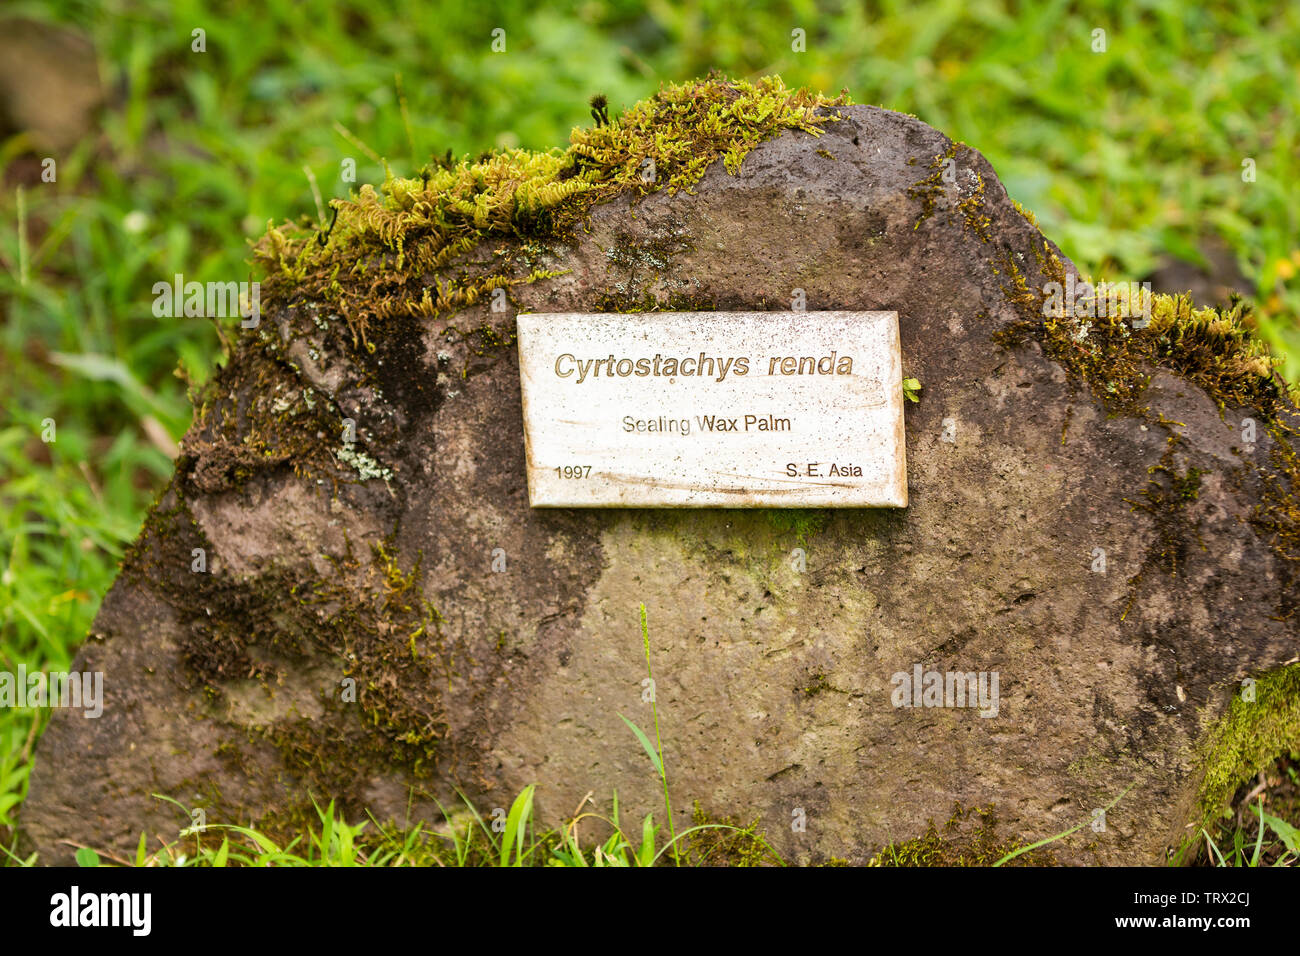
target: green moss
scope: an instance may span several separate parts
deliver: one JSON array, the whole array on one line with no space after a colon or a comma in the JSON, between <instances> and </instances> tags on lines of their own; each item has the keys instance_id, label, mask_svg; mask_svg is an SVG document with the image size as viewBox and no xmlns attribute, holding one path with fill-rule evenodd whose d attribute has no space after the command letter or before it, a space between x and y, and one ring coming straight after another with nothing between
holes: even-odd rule
<instances>
[{"instance_id":1,"label":"green moss","mask_svg":"<svg viewBox=\"0 0 1300 956\"><path fill-rule=\"evenodd\" d=\"M1038 221L1036 215L1030 210L1029 210L1016 200L1012 199L1012 204L1018 213L1030 223L1033 227L1038 228Z\"/></svg>"},{"instance_id":2,"label":"green moss","mask_svg":"<svg viewBox=\"0 0 1300 956\"><path fill-rule=\"evenodd\" d=\"M296 297L328 303L343 316L357 341L366 342L372 324L400 313L426 317L450 313L511 287L553 275L529 265L509 243L531 239L561 239L574 233L594 205L628 193L635 198L661 189L689 191L719 158L729 173L738 173L745 155L764 139L790 128L816 135L837 116L821 108L849 103L846 93L835 100L805 90L789 91L777 76L751 82L710 75L708 79L667 86L612 121L574 130L567 149L538 152L516 149L487 154L476 160L427 166L417 178L388 177L379 191L366 184L354 199L333 201L336 220L326 235L306 224L275 226L254 246L255 257L267 274L262 297L283 301ZM472 250L495 239L508 244L497 249L498 262L466 264L463 260Z\"/></svg>"},{"instance_id":3,"label":"green moss","mask_svg":"<svg viewBox=\"0 0 1300 956\"><path fill-rule=\"evenodd\" d=\"M965 144L953 142L944 153L935 156L929 165L930 174L907 189L907 195L921 203L921 211L914 225L914 230L933 215L939 198L945 193L944 173L951 168L955 169L958 154L967 155L973 152ZM992 239L991 227L992 221L984 210L985 184L982 176L971 167L971 172L975 179L975 185L970 194L956 204L962 217L963 229L972 231L980 241L987 243ZM908 165L916 165L916 158L909 158Z\"/></svg>"},{"instance_id":4,"label":"green moss","mask_svg":"<svg viewBox=\"0 0 1300 956\"><path fill-rule=\"evenodd\" d=\"M1068 307L1059 315L1049 308L1047 291L1030 287L1022 269L1009 254L994 264L994 272L1004 277L1002 293L1021 315L1021 320L993 335L995 342L1012 348L1030 338L1039 342L1047 355L1090 388L1112 414L1133 415L1163 426L1142 401L1154 370L1164 369L1202 388L1221 407L1256 409L1272 444L1266 463L1243 454L1243 463L1260 481L1260 499L1250 521L1286 564L1284 574L1300 574L1300 419L1295 406L1295 394L1275 371L1278 363L1252 329L1249 304L1239 300L1227 309L1197 308L1187 295L1152 294L1141 290L1133 297L1125 286L1106 296L1082 300L1084 314ZM1046 241L1036 255L1043 280L1066 285L1066 269ZM1281 610L1288 617L1296 613L1294 605ZM1137 318L1148 319L1144 328L1136 325Z\"/></svg>"},{"instance_id":5,"label":"green moss","mask_svg":"<svg viewBox=\"0 0 1300 956\"><path fill-rule=\"evenodd\" d=\"M1051 314L1045 292L1030 289L1017 265L1007 257L1001 266L1011 285L1003 285L1004 296L1021 310L1025 320L997 336L997 340L1009 344L1028 336L1039 340L1050 357L1089 384L1111 409L1129 413L1143 412L1141 400L1153 368L1164 368L1200 386L1219 403L1260 408L1273 419L1285 404L1286 388L1274 371L1277 363L1249 327L1249 306L1240 300L1230 309L1196 308L1188 296L1140 292L1134 299L1125 288L1103 305L1100 297L1085 301L1084 310L1107 313L1076 315L1068 307L1063 315ZM1059 258L1049 251L1043 258L1047 280L1066 283ZM1133 320L1142 318L1145 308L1150 310L1148 326L1136 328Z\"/></svg>"},{"instance_id":6,"label":"green moss","mask_svg":"<svg viewBox=\"0 0 1300 956\"><path fill-rule=\"evenodd\" d=\"M351 199L333 201L331 226L322 232L307 222L272 227L254 246L255 263L263 273L261 301L273 317L234 343L233 357L199 397L196 425L186 439L186 463L195 467L190 480L205 493L238 488L260 473L291 467L298 476L331 485L394 478L382 416L368 414L365 435L344 437L341 410L312 387L298 363L327 356L340 395L400 398L410 413L419 414L437 405L436 388L403 343L429 332L429 318L439 319L438 335L476 355L514 343L513 322L460 328L449 320L460 309L491 301L493 313L511 314L513 288L557 275L545 267L581 229L593 206L628 194L634 199L658 190L689 190L717 160L734 175L748 152L764 139L793 128L815 135L840 116L824 108L849 102L785 87L777 76L752 82L715 77L666 87L610 122L602 111L596 127L574 129L567 150L489 152L472 161L437 160L410 179L390 175L379 189L366 185ZM670 272L670 257L679 249L624 243L613 250L614 263L645 279L612 289L598 305L610 311L713 308ZM305 355L295 344L310 336Z\"/></svg>"},{"instance_id":7,"label":"green moss","mask_svg":"<svg viewBox=\"0 0 1300 956\"><path fill-rule=\"evenodd\" d=\"M867 866L896 867L989 866L1026 844L998 836L995 810L992 806L965 809L957 802L952 816L940 831L930 819L925 833L919 837L887 845L870 859ZM1053 865L1056 861L1050 852L1040 848L1021 854L1006 865Z\"/></svg>"},{"instance_id":8,"label":"green moss","mask_svg":"<svg viewBox=\"0 0 1300 956\"><path fill-rule=\"evenodd\" d=\"M806 546L811 538L824 530L830 518L825 510L807 509L767 509L763 512L769 524L780 533L788 534L793 533L800 545Z\"/></svg>"},{"instance_id":9,"label":"green moss","mask_svg":"<svg viewBox=\"0 0 1300 956\"><path fill-rule=\"evenodd\" d=\"M1247 701L1240 690L1235 693L1225 714L1217 720L1203 739L1198 752L1198 761L1204 769L1196 803L1194 824L1209 827L1231 799L1237 788L1274 762L1279 754L1300 750L1300 664L1290 664L1256 678L1254 702Z\"/></svg>"},{"instance_id":10,"label":"green moss","mask_svg":"<svg viewBox=\"0 0 1300 956\"><path fill-rule=\"evenodd\" d=\"M706 814L697 800L693 807L693 826L707 828L693 831L683 839L684 848L682 860L692 866L727 866L744 867L782 864L780 858L768 847L757 818L747 824L742 824L732 817L713 817Z\"/></svg>"}]
</instances>

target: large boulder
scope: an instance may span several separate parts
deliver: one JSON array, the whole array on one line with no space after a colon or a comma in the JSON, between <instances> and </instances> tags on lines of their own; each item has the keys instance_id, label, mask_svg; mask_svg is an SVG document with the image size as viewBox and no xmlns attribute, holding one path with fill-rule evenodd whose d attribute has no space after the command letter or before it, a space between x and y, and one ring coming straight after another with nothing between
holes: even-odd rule
<instances>
[{"instance_id":1,"label":"large boulder","mask_svg":"<svg viewBox=\"0 0 1300 956\"><path fill-rule=\"evenodd\" d=\"M290 830L311 813L309 794L398 822L434 818L462 792L486 813L534 782L542 821L562 822L591 790L604 807L615 792L628 820L663 811L661 784L620 714L650 729L639 606L645 605L666 769L679 831L696 801L709 816L758 817L775 848L793 862L865 861L884 844L917 836L961 806L994 806L1003 832L1026 843L1068 829L1116 799L1105 820L1055 845L1062 862L1155 863L1206 803L1228 702L1247 678L1262 721L1240 723L1295 741L1294 695L1263 693L1297 651L1296 414L1234 313L1194 312L1185 300L1156 299L1150 327L1121 317L1043 316L1052 282L1073 282L1077 270L1009 198L985 158L912 117L870 106L813 105L740 157L728 156L675 183L680 155L661 157L654 184L576 191L571 183L600 181L580 157L552 177L564 190L512 237L488 222L471 242L417 245L429 209L410 198L445 181L445 167L389 186L385 198L370 192L342 208L335 235L274 231L263 244L262 325L242 335L198 406L172 481L153 509L75 664L106 675L102 718L58 711L41 741L21 825L44 863L68 861L72 842L129 853L143 832L171 837L185 820L161 793L218 821ZM790 310L802 290L807 309L898 310L905 375L922 381L921 401L906 408L909 503L905 510L530 510L527 499L517 357L511 334L515 311ZM920 671L997 674L997 708L900 706L899 677ZM691 122L689 102L672 89L649 105L655 123ZM737 90L715 79L686 90L708 109L708 96ZM312 272L314 249L346 259L342 270Z\"/></svg>"}]
</instances>

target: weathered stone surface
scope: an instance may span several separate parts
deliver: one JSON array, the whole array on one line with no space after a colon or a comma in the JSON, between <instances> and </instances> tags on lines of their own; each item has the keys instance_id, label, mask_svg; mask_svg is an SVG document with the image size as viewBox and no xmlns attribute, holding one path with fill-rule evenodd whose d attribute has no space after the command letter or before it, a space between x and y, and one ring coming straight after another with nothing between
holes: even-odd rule
<instances>
[{"instance_id":1,"label":"weathered stone surface","mask_svg":"<svg viewBox=\"0 0 1300 956\"><path fill-rule=\"evenodd\" d=\"M1029 841L1067 829L1136 784L1108 815L1106 833L1083 832L1056 847L1063 862L1150 863L1178 836L1199 779L1194 747L1236 683L1296 654L1296 576L1247 520L1261 492L1243 456L1267 457L1270 437L1243 452L1236 425L1251 410L1217 407L1198 386L1159 372L1145 396L1150 416L1114 416L1034 342L1003 347L991 336L1023 318L1006 296L1008 261L1037 289L1045 280L1037 253L1060 254L1013 206L984 158L910 117L855 105L820 138L790 131L752 151L735 177L715 164L694 191L600 205L575 240L553 243L542 265L568 274L514 290L520 307L537 312L601 311L656 299L675 309L786 310L797 287L811 309L898 310L905 373L924 382L922 401L906 408L908 508L820 513L799 519L760 511L529 510L515 349L479 349L445 330L493 319L485 302L447 321L410 321L374 340L375 389L351 386L300 303L270 316L300 372L241 347L220 381L236 392L187 437L177 475L102 609L76 666L105 671L106 711L99 721L57 712L42 740L22 823L45 863L68 860L66 840L129 852L142 829L171 836L182 819L151 792L208 808L209 823L290 818L307 790L400 821L461 789L481 807L502 806L533 781L544 820L561 821L590 789L600 801L616 791L628 819L662 807L658 783L620 713L648 727L638 606L646 605L671 794L681 830L693 799L712 815L757 816L788 860L864 859L885 842L915 836L962 805L995 805L1004 831ZM358 423L351 482L298 477L294 454L253 462L219 441L221 422L238 432L273 414L261 400L308 386ZM1001 675L997 717L966 709L892 707L892 675L917 666ZM953 155L958 183L927 196L914 188L939 155ZM359 704L339 701L344 674L358 677ZM192 548L207 548L210 574L190 574ZM807 832L791 832L794 809L806 811ZM1201 468L1199 488L1169 483ZM1095 548L1106 550L1107 572L1092 571ZM797 572L792 549L806 550L806 573ZM357 467L392 475L359 481ZM499 547L506 571L490 570Z\"/></svg>"}]
</instances>

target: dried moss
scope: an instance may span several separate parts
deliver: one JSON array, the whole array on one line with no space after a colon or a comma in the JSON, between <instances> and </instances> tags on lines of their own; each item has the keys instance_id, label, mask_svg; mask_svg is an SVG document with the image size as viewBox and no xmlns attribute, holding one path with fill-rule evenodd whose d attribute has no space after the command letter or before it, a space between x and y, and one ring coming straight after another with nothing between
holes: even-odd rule
<instances>
[{"instance_id":1,"label":"dried moss","mask_svg":"<svg viewBox=\"0 0 1300 956\"><path fill-rule=\"evenodd\" d=\"M1248 304L1240 300L1229 309L1197 308L1188 296L1146 293L1131 296L1127 286L1116 286L1113 296L1084 296L1055 315L1043 290L1030 289L1017 263L1005 256L999 270L1011 284L1002 286L1005 297L1027 317L995 338L1006 343L1030 336L1040 342L1049 356L1089 384L1111 409L1131 413L1142 412L1141 399L1153 368L1164 368L1200 386L1220 404L1257 407L1272 419L1284 407L1287 389L1275 370L1277 363L1251 329ZM1045 277L1064 286L1067 281L1059 257L1046 247L1042 259ZM1149 325L1135 327L1149 309ZM1079 279L1080 288L1090 280Z\"/></svg>"},{"instance_id":2,"label":"dried moss","mask_svg":"<svg viewBox=\"0 0 1300 956\"><path fill-rule=\"evenodd\" d=\"M938 200L944 193L943 175L948 164L956 155L958 144L952 143L944 153L935 156L928 167L933 172L907 189L907 195L921 203L921 211L914 225L914 229L919 228L922 223L933 215ZM914 159L909 159L909 165L915 165Z\"/></svg>"},{"instance_id":3,"label":"dried moss","mask_svg":"<svg viewBox=\"0 0 1300 956\"><path fill-rule=\"evenodd\" d=\"M1020 312L1021 320L993 335L994 340L1010 348L1029 339L1038 341L1047 355L1090 388L1112 414L1133 415L1161 425L1142 400L1154 370L1163 369L1199 386L1223 409L1230 407L1255 409L1272 442L1266 465L1242 455L1243 464L1256 475L1262 489L1251 522L1279 556L1299 574L1300 554L1300 419L1295 406L1295 395L1276 371L1278 363L1252 329L1249 304L1239 299L1226 309L1197 308L1188 295L1155 294L1118 285L1104 296L1082 294L1060 311L1050 308L1047 290L1031 288L1020 265L1007 253L993 267L1003 277L1002 294ZM1035 253L1043 279L1068 287L1065 265L1047 242Z\"/></svg>"},{"instance_id":4,"label":"dried moss","mask_svg":"<svg viewBox=\"0 0 1300 956\"><path fill-rule=\"evenodd\" d=\"M1142 399L1155 369L1163 369L1202 388L1224 413L1228 407L1254 409L1271 446L1265 461L1237 449L1243 472L1254 480L1259 499L1250 516L1252 526L1277 557L1281 599L1273 615L1279 620L1294 620L1298 605L1295 585L1300 576L1300 421L1294 393L1276 372L1277 362L1253 332L1248 303L1238 299L1225 308L1197 308L1189 296L1122 290L1103 299L1086 293L1059 311L1047 308L1048 290L1031 288L1019 264L1008 253L993 266L1004 278L1003 293L1022 319L993 337L1008 348L1032 338L1075 379L1084 383L1112 414L1136 416L1171 433L1163 457L1150 471L1147 485L1130 505L1151 515L1156 533L1139 572L1131 580L1127 615L1143 575L1154 569L1178 575L1196 530L1185 512L1198 495L1202 470L1191 466L1179 471L1172 457L1180 439L1162 416L1153 415ZM1202 823L1210 819L1240 784L1283 753L1300 748L1300 668L1291 666L1260 677L1253 705L1238 697L1202 741L1196 759L1202 775L1196 813ZM1066 267L1047 242L1035 254L1043 280L1067 285Z\"/></svg>"},{"instance_id":5,"label":"dried moss","mask_svg":"<svg viewBox=\"0 0 1300 956\"><path fill-rule=\"evenodd\" d=\"M985 186L983 178L977 171L971 170L977 182L970 195L960 201L958 205L963 217L963 227L972 231L983 242L988 243L991 238L991 218L984 210L984 200Z\"/></svg>"},{"instance_id":6,"label":"dried moss","mask_svg":"<svg viewBox=\"0 0 1300 956\"><path fill-rule=\"evenodd\" d=\"M611 312L690 311L712 311L715 307L713 300L698 295L699 280L678 276L670 266L674 256L694 249L681 229L674 238L657 237L641 238L619 229L615 234L613 244L606 254L607 268L615 271L619 279L609 284L596 303L596 310Z\"/></svg>"},{"instance_id":7,"label":"dried moss","mask_svg":"<svg viewBox=\"0 0 1300 956\"><path fill-rule=\"evenodd\" d=\"M276 821L298 825L313 818L307 791L337 795L345 805L359 811L365 803L357 789L369 775L401 767L413 780L430 777L448 727L438 688L448 681L451 655L443 645L437 611L422 597L419 559L404 569L387 543L374 544L366 556L354 555L350 546L328 576L273 565L255 574L235 574L214 566L202 573L191 571L192 548L216 555L183 497L184 475L179 474L162 498L124 561L123 576L168 603L177 619L181 660L217 715L232 683L253 680L272 701L284 680L312 671L334 674L318 692L321 714L312 720L292 713L249 722L249 745L269 745L281 754L284 769L298 784L278 809L278 817L257 821L275 833ZM220 746L217 755L239 775L255 779L257 763L232 744ZM344 677L356 680L356 703L344 702L339 691ZM247 808L221 806L224 819L243 819Z\"/></svg>"},{"instance_id":8,"label":"dried moss","mask_svg":"<svg viewBox=\"0 0 1300 956\"><path fill-rule=\"evenodd\" d=\"M693 831L683 838L682 860L693 866L729 866L740 867L781 865L783 861L769 848L759 827L759 820L755 819L748 824L742 824L733 817L713 817L706 813L697 800L693 807L693 826L706 828Z\"/></svg>"},{"instance_id":9,"label":"dried moss","mask_svg":"<svg viewBox=\"0 0 1300 956\"><path fill-rule=\"evenodd\" d=\"M326 476L333 482L356 480L330 451L345 447L342 416L330 399L315 395L283 353L282 343L267 335L262 347L241 348L238 361L230 362L213 377L196 407L195 423L185 437L178 469L193 488L208 494L238 488L257 475L286 468L302 479Z\"/></svg>"},{"instance_id":10,"label":"dried moss","mask_svg":"<svg viewBox=\"0 0 1300 956\"><path fill-rule=\"evenodd\" d=\"M1008 854L1027 844L998 836L995 809L991 806L965 809L956 802L952 816L940 831L930 819L924 835L906 841L891 843L883 848L869 860L868 867L890 867L991 866ZM1021 854L1005 865L1053 865L1057 862L1050 851L1039 848Z\"/></svg>"},{"instance_id":11,"label":"dried moss","mask_svg":"<svg viewBox=\"0 0 1300 956\"><path fill-rule=\"evenodd\" d=\"M1150 515L1155 534L1138 572L1128 580L1129 598L1120 620L1125 620L1136 600L1139 588L1150 571L1158 570L1176 577L1185 570L1189 542L1195 538L1202 548L1198 527L1187 514L1187 506L1199 496L1200 480L1205 471L1190 465L1180 474L1175 460L1176 452L1183 443L1182 435L1170 434L1166 443L1166 449L1159 462L1148 469L1148 482L1138 499L1123 499L1135 510Z\"/></svg>"}]
</instances>

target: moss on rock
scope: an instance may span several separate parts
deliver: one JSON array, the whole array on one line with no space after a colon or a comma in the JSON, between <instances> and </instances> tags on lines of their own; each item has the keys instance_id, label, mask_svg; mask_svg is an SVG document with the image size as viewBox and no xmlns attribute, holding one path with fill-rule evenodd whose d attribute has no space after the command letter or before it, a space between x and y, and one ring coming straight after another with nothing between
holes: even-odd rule
<instances>
[{"instance_id":1,"label":"moss on rock","mask_svg":"<svg viewBox=\"0 0 1300 956\"><path fill-rule=\"evenodd\" d=\"M1300 424L1295 405L1296 391L1277 373L1278 361L1253 331L1248 303L1239 299L1229 308L1196 307L1188 295L1155 294L1124 284L1096 288L1086 276L1078 279L1076 299L1054 303L1047 289L1031 289L1016 262L1008 256L993 268L1004 277L1003 294L1021 315L1021 320L994 334L995 341L1010 347L1032 338L1040 343L1046 354L1088 387L1113 414L1135 415L1162 425L1177 424L1156 420L1142 401L1154 369L1165 369L1203 389L1220 408L1245 407L1257 410L1273 445L1266 465L1241 456L1262 483L1262 499L1251 520L1279 556L1291 564L1300 563ZM1044 275L1059 286L1056 296L1069 290L1065 265L1046 242L1037 256Z\"/></svg>"},{"instance_id":2,"label":"moss on rock","mask_svg":"<svg viewBox=\"0 0 1300 956\"><path fill-rule=\"evenodd\" d=\"M1157 531L1139 572L1131 579L1126 618L1144 575L1155 568L1176 576L1183 568L1188 541L1197 534L1186 513L1188 505L1198 497L1203 470L1189 465L1180 474L1172 457L1182 438L1169 427L1180 424L1152 414L1143 399L1155 369L1167 370L1203 389L1223 413L1230 407L1256 409L1271 446L1265 462L1234 448L1245 472L1258 482L1259 499L1248 520L1280 560L1279 571L1293 585L1300 577L1300 421L1295 404L1296 390L1277 373L1278 362L1254 332L1248 303L1238 299L1228 308L1197 307L1188 295L1157 294L1126 284L1097 288L1084 276L1075 286L1079 296L1054 309L1047 289L1031 289L1016 262L1008 256L994 268L1004 278L1003 293L1022 318L993 338L1011 347L1029 338L1039 342L1046 354L1092 391L1112 414L1136 416L1164 429L1169 435L1162 460L1150 468L1148 484L1129 505L1150 515ZM1193 824L1208 822L1242 782L1300 744L1300 668L1290 665L1259 677L1255 704L1237 696L1205 737L1196 757L1202 778ZM1068 290L1065 265L1045 242L1037 260L1048 280ZM1294 587L1282 587L1282 601L1271 613L1281 620L1292 620L1298 611Z\"/></svg>"},{"instance_id":3,"label":"moss on rock","mask_svg":"<svg viewBox=\"0 0 1300 956\"><path fill-rule=\"evenodd\" d=\"M498 291L553 275L529 266L517 249L499 248L500 263L470 269L458 260L481 244L495 240L561 239L577 230L592 206L623 194L642 196L661 189L689 191L719 158L729 173L738 173L745 155L764 139L790 128L818 135L822 126L839 118L822 108L848 104L847 93L833 99L805 90L788 90L778 76L752 82L716 77L664 87L655 96L634 105L616 120L573 130L567 150L504 150L472 160L427 166L418 177L398 178L390 174L379 191L365 184L354 199L333 201L336 220L326 233L305 224L274 226L254 247L257 262L267 271L264 296L283 301L298 297L329 304L344 316L356 340L365 343L373 323L398 314L438 316L472 304Z\"/></svg>"},{"instance_id":4,"label":"moss on rock","mask_svg":"<svg viewBox=\"0 0 1300 956\"><path fill-rule=\"evenodd\" d=\"M887 845L870 859L867 866L888 867L991 866L1026 844L1019 841L999 836L996 812L993 806L965 808L957 802L952 816L940 830L931 819L925 833L918 837ZM1040 848L1017 855L1008 865L1051 865L1056 862L1049 851Z\"/></svg>"},{"instance_id":5,"label":"moss on rock","mask_svg":"<svg viewBox=\"0 0 1300 956\"><path fill-rule=\"evenodd\" d=\"M1278 755L1300 750L1300 664L1289 664L1261 676L1253 682L1253 700L1247 700L1250 694L1239 691L1234 694L1226 712L1212 726L1203 741L1198 756L1204 772L1197 797L1195 826L1208 826L1227 804L1238 787L1276 759Z\"/></svg>"}]
</instances>

